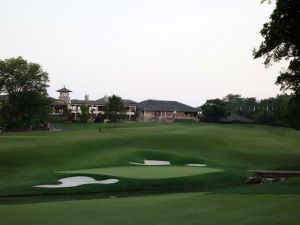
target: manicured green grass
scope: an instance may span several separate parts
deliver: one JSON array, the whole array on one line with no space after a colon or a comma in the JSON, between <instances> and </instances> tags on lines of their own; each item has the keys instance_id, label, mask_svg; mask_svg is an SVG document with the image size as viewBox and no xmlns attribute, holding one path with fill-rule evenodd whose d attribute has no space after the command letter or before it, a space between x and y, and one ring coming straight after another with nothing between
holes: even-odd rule
<instances>
[{"instance_id":1,"label":"manicured green grass","mask_svg":"<svg viewBox=\"0 0 300 225\"><path fill-rule=\"evenodd\" d=\"M219 172L223 172L221 169L207 168L190 167L184 166L125 166L123 167L114 167L100 168L81 170L66 171L62 171L63 173L70 174L94 174L107 175L117 177L122 177L136 179L162 179L191 176L202 174Z\"/></svg>"},{"instance_id":2,"label":"manicured green grass","mask_svg":"<svg viewBox=\"0 0 300 225\"><path fill-rule=\"evenodd\" d=\"M34 224L53 225L83 224L94 225L103 224L107 225L114 224L130 225L134 224L153 225L180 225L184 224L193 225L203 224L208 225L256 225L260 224L269 225L282 225L299 224L300 218L299 210L300 208L300 195L274 195L266 194L262 195L240 194L231 194L233 195L220 194L183 193L185 194L178 194L138 197L107 199L101 199L70 201L38 203L0 206L0 218L1 224L10 225L30 225Z\"/></svg>"},{"instance_id":3,"label":"manicured green grass","mask_svg":"<svg viewBox=\"0 0 300 225\"><path fill-rule=\"evenodd\" d=\"M243 182L250 174L248 170L258 169L271 170L300 170L300 132L286 128L251 125L231 125L196 123L152 124L124 123L118 125L117 129L109 128L107 124L60 124L56 126L65 130L60 132L8 133L0 137L0 224L10 225L14 224L92 224L187 224L298 224L300 207L299 202L300 179L291 179L286 182L267 185L248 185ZM88 175L98 180L117 177L121 181L111 185L85 185L72 188L58 189L47 189L31 187L40 184L56 184L57 180L69 175L72 171L72 175ZM127 162L142 162L146 159L171 161L172 166L162 167L130 166ZM184 167L188 163L205 163L208 167L200 168ZM110 196L116 196L116 199L104 199ZM69 174L57 172L68 170ZM174 194L167 195L168 191Z\"/></svg>"}]
</instances>

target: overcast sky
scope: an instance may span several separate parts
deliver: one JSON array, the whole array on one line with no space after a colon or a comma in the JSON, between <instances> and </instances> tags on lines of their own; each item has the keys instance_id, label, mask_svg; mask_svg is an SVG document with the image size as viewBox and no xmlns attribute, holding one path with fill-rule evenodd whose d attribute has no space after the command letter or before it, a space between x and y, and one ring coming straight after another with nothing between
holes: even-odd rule
<instances>
[{"instance_id":1,"label":"overcast sky","mask_svg":"<svg viewBox=\"0 0 300 225\"><path fill-rule=\"evenodd\" d=\"M209 99L224 96L229 93L238 93L245 97L255 96L259 99L274 96L279 93L279 88L273 84L282 65L275 65L266 70L261 60L253 60L252 51L262 40L259 32L274 8L274 5L260 4L260 0L96 0L0 0L0 59L21 56L29 61L39 63L49 73L50 81L49 95L57 97L56 90L65 86L73 91L71 98L83 99L85 94L89 94L91 99L97 99L105 95L117 94L121 97L138 101L148 99L177 100L193 106L199 106Z\"/></svg>"}]
</instances>

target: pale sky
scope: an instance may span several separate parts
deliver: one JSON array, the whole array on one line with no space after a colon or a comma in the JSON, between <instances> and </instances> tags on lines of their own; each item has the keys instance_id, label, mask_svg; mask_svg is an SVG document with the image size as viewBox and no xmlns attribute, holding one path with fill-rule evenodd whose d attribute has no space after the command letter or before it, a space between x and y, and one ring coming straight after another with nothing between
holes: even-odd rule
<instances>
[{"instance_id":1,"label":"pale sky","mask_svg":"<svg viewBox=\"0 0 300 225\"><path fill-rule=\"evenodd\" d=\"M58 97L56 90L65 86L73 91L71 98L83 99L85 94L89 94L91 99L97 99L107 95L116 94L124 98L140 101L147 99L176 100L194 106L199 106L208 99L222 97L230 93L238 93L245 97L267 98L279 94L279 88L274 83L282 65L274 65L266 70L261 60L253 60L252 51L262 40L259 32L274 8L274 5L260 4L261 0L97 0L0 0L0 59L22 56L26 60L41 64L49 74L50 81L49 96Z\"/></svg>"}]
</instances>

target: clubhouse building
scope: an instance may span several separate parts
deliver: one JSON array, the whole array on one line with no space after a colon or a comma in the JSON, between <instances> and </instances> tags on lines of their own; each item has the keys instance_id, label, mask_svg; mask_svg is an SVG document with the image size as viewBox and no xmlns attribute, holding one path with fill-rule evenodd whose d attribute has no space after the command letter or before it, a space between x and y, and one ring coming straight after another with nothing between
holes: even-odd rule
<instances>
[{"instance_id":1,"label":"clubhouse building","mask_svg":"<svg viewBox=\"0 0 300 225\"><path fill-rule=\"evenodd\" d=\"M197 109L179 102L175 101L148 100L138 103L134 101L126 99L122 99L125 109L125 119L131 121L135 120L142 121L173 121L174 119L178 119L197 120L198 113ZM108 97L100 98L96 100L90 100L87 94L83 100L75 99L70 99L70 93L73 92L65 87L56 91L60 93L58 99L51 98L53 99L51 117L58 117L66 114L72 119L76 119L81 112L80 107L82 105L87 105L91 114L91 118L96 118L98 114L105 114L105 107L108 101Z\"/></svg>"},{"instance_id":2,"label":"clubhouse building","mask_svg":"<svg viewBox=\"0 0 300 225\"><path fill-rule=\"evenodd\" d=\"M172 101L152 100L146 100L137 104L137 115L140 120L147 121L160 120L167 121L171 121L175 119L197 119L198 114L197 109L194 108L176 101Z\"/></svg>"}]
</instances>

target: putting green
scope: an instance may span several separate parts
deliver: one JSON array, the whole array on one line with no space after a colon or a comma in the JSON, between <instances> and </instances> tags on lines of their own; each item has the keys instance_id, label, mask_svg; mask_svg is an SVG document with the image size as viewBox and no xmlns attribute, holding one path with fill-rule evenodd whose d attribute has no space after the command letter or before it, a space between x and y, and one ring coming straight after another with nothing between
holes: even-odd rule
<instances>
[{"instance_id":1,"label":"putting green","mask_svg":"<svg viewBox=\"0 0 300 225\"><path fill-rule=\"evenodd\" d=\"M79 170L65 171L61 171L62 173L75 174L88 174L107 175L111 176L128 178L137 179L161 179L191 176L209 173L219 172L223 172L223 170L214 168L209 168L205 167L205 168L181 166L126 166L124 167L116 167L98 168Z\"/></svg>"}]
</instances>

